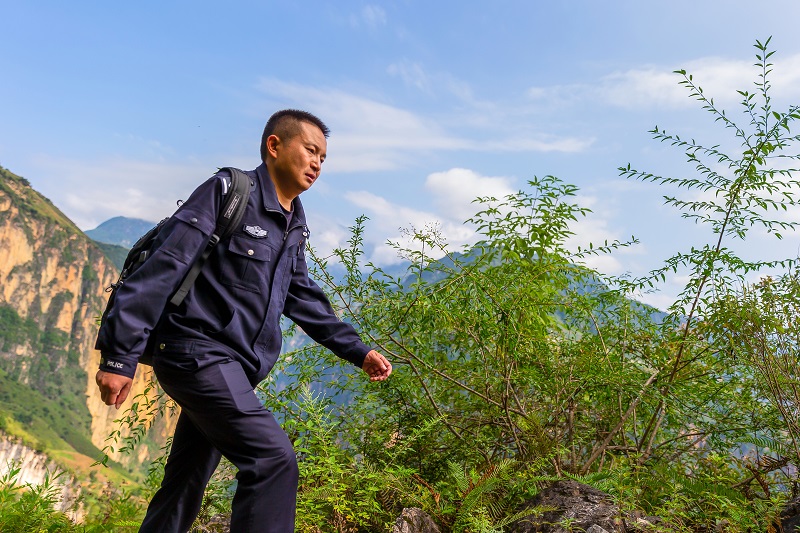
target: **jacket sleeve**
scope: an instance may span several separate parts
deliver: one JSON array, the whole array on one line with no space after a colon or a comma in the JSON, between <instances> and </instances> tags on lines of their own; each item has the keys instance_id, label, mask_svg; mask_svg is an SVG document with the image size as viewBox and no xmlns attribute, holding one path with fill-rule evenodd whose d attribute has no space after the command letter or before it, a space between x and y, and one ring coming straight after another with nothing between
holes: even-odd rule
<instances>
[{"instance_id":1,"label":"jacket sleeve","mask_svg":"<svg viewBox=\"0 0 800 533\"><path fill-rule=\"evenodd\" d=\"M191 265L207 244L216 224L215 214L218 209L220 194L219 180L212 178L201 185L164 225L154 242L152 254L117 290L115 303L99 331L95 348L101 351L101 370L130 377L134 376L139 359L145 349L151 333L155 329L171 295L176 291Z\"/></svg>"},{"instance_id":2,"label":"jacket sleeve","mask_svg":"<svg viewBox=\"0 0 800 533\"><path fill-rule=\"evenodd\" d=\"M283 313L299 326L316 342L327 348L340 358L345 359L361 369L367 353L372 349L363 342L353 326L339 319L336 315L325 293L309 276L304 256L301 252L297 258Z\"/></svg>"}]
</instances>

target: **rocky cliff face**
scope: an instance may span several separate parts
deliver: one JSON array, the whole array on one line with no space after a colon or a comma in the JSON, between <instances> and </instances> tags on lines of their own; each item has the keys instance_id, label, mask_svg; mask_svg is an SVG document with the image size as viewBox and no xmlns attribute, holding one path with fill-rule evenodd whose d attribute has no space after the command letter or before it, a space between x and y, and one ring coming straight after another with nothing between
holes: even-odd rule
<instances>
[{"instance_id":1,"label":"rocky cliff face","mask_svg":"<svg viewBox=\"0 0 800 533\"><path fill-rule=\"evenodd\" d=\"M121 413L104 405L96 391L94 378L99 362L99 354L93 348L97 328L96 319L102 312L106 299L104 288L116 279L118 272L109 259L65 216L46 199L31 188L25 180L0 167L0 309L5 320L13 325L1 324L0 343L0 367L12 378L67 406L85 407L86 429L94 445L102 450L107 436L117 427L113 422ZM154 451L142 445L135 457L110 454L112 458L126 464L139 464ZM154 442L160 445L171 430L174 416L157 423ZM143 392L149 375L139 371L131 396Z\"/></svg>"},{"instance_id":2,"label":"rocky cliff face","mask_svg":"<svg viewBox=\"0 0 800 533\"><path fill-rule=\"evenodd\" d=\"M80 521L84 514L82 506L78 499L80 492L79 484L74 477L65 472L44 454L28 447L20 441L0 431L0 464L13 469L14 480L18 486L39 486L49 481L52 492L56 500L56 509L66 513L74 520Z\"/></svg>"}]
</instances>

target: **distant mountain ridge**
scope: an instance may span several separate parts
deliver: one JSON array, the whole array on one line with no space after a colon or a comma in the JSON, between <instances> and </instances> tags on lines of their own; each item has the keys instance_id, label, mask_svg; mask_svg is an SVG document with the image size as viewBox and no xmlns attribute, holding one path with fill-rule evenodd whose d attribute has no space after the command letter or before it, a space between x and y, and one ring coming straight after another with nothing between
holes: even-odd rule
<instances>
[{"instance_id":1,"label":"distant mountain ridge","mask_svg":"<svg viewBox=\"0 0 800 533\"><path fill-rule=\"evenodd\" d=\"M91 230L85 231L85 234L95 241L124 247L129 249L145 233L155 226L154 222L148 221L141 219L118 216L108 220Z\"/></svg>"}]
</instances>

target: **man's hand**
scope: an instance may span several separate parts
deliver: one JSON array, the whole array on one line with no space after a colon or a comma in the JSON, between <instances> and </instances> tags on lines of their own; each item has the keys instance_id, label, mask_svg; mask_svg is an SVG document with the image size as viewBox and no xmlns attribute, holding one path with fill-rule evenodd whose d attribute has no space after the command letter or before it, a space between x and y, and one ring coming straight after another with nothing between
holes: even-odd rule
<instances>
[{"instance_id":1,"label":"man's hand","mask_svg":"<svg viewBox=\"0 0 800 533\"><path fill-rule=\"evenodd\" d=\"M101 398L106 405L113 405L118 409L128 396L132 383L132 379L125 376L106 372L99 370L96 375L96 381L101 393Z\"/></svg>"},{"instance_id":2,"label":"man's hand","mask_svg":"<svg viewBox=\"0 0 800 533\"><path fill-rule=\"evenodd\" d=\"M375 350L371 350L366 356L362 368L370 377L370 381L382 381L388 378L392 371L392 366L384 356Z\"/></svg>"}]
</instances>

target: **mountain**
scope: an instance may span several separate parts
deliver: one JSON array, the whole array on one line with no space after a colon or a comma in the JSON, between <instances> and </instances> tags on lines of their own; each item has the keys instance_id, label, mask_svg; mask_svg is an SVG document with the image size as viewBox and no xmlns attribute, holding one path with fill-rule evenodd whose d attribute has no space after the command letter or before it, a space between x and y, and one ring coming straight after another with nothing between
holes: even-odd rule
<instances>
[{"instance_id":1,"label":"mountain","mask_svg":"<svg viewBox=\"0 0 800 533\"><path fill-rule=\"evenodd\" d=\"M98 227L85 232L115 265L117 269L121 270L129 250L138 239L156 224L142 219L118 216L101 223Z\"/></svg>"},{"instance_id":2,"label":"mountain","mask_svg":"<svg viewBox=\"0 0 800 533\"><path fill-rule=\"evenodd\" d=\"M99 364L99 353L94 350L97 317L101 315L107 295L103 289L117 279L118 270L94 242L47 199L33 189L27 181L0 166L0 431L0 441L11 440L44 453L64 470L82 473L86 479L88 465L99 458L107 438L118 427L114 421L122 413L103 404L97 392L94 377ZM123 463L128 472L139 472L149 457L157 453L174 425L174 416L160 421L134 455L110 454L111 459ZM142 370L137 377L132 395L143 393L148 381L148 373ZM0 475L8 467L0 463Z\"/></svg>"},{"instance_id":3,"label":"mountain","mask_svg":"<svg viewBox=\"0 0 800 533\"><path fill-rule=\"evenodd\" d=\"M127 249L131 248L138 238L155 226L155 223L147 221L141 219L118 216L104 222L94 229L85 232L89 237L98 242L119 246Z\"/></svg>"}]
</instances>

